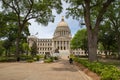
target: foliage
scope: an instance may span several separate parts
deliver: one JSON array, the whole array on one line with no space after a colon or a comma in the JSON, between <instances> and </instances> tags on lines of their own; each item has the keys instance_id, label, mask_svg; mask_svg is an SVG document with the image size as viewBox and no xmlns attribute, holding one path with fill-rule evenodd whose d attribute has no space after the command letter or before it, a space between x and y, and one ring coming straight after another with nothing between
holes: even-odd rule
<instances>
[{"instance_id":1,"label":"foliage","mask_svg":"<svg viewBox=\"0 0 120 80\"><path fill-rule=\"evenodd\" d=\"M0 24L1 22L0 27L0 39L3 39L3 43L2 46L6 49L4 51L6 52L6 56L8 56L8 54L11 55L11 54L15 54L15 52L16 46L15 48L16 44L16 38L18 30L16 26L17 26L17 22L16 17L17 17L13 12L7 13L6 14L1 12L0 13L0 18L1 16ZM26 26L23 31L21 35L23 35L21 37L21 41L20 45L21 53L23 51L22 48L22 43L25 42L26 42L26 36L30 35L29 34L28 27L27 29L28 23L24 26Z\"/></svg>"},{"instance_id":2,"label":"foliage","mask_svg":"<svg viewBox=\"0 0 120 80\"><path fill-rule=\"evenodd\" d=\"M92 71L96 73L101 76L101 80L119 80L120 78L120 70L116 67L112 65L103 64L99 62L89 62L88 60L77 58L75 56L74 61L75 61L83 65Z\"/></svg>"},{"instance_id":3,"label":"foliage","mask_svg":"<svg viewBox=\"0 0 120 80\"><path fill-rule=\"evenodd\" d=\"M20 55L20 60L26 61L24 60L30 60L34 58L30 55L26 55L22 54L24 55Z\"/></svg>"},{"instance_id":4,"label":"foliage","mask_svg":"<svg viewBox=\"0 0 120 80\"><path fill-rule=\"evenodd\" d=\"M43 54L39 55L36 55L40 57L38 58L44 58L44 55Z\"/></svg>"},{"instance_id":5,"label":"foliage","mask_svg":"<svg viewBox=\"0 0 120 80\"><path fill-rule=\"evenodd\" d=\"M4 52L5 48L1 45L3 45L3 41L1 39L0 44L0 56L2 56Z\"/></svg>"},{"instance_id":6,"label":"foliage","mask_svg":"<svg viewBox=\"0 0 120 80\"><path fill-rule=\"evenodd\" d=\"M117 52L117 54L115 54L120 56L120 45L119 47L120 41L120 29L119 31L120 27L119 28L120 24L120 15L119 17L120 13L119 11L120 9L120 1L116 0L116 2L112 3L109 7L107 12L104 16L104 22L102 22L102 26L100 27L99 40L101 45L102 43L103 48L101 48L107 52Z\"/></svg>"},{"instance_id":7,"label":"foliage","mask_svg":"<svg viewBox=\"0 0 120 80\"><path fill-rule=\"evenodd\" d=\"M28 43L27 43L23 43L22 46L23 50L27 55L30 50L29 45Z\"/></svg>"},{"instance_id":8,"label":"foliage","mask_svg":"<svg viewBox=\"0 0 120 80\"><path fill-rule=\"evenodd\" d=\"M115 38L114 34L115 36L114 30L113 32L112 27L110 23L108 22L105 23L105 24L100 27L99 38L98 36L99 40L98 39L99 44L98 49L102 50L100 51L105 51L111 53L109 52L113 52L117 51L117 46Z\"/></svg>"},{"instance_id":9,"label":"foliage","mask_svg":"<svg viewBox=\"0 0 120 80\"><path fill-rule=\"evenodd\" d=\"M49 63L53 62L53 57L49 58L48 58L44 60L45 63Z\"/></svg>"},{"instance_id":10,"label":"foliage","mask_svg":"<svg viewBox=\"0 0 120 80\"><path fill-rule=\"evenodd\" d=\"M86 51L88 50L87 43L87 33L86 29L81 29L83 30L78 30L74 37L72 38L71 43L71 48L74 49L79 49L80 48Z\"/></svg>"},{"instance_id":11,"label":"foliage","mask_svg":"<svg viewBox=\"0 0 120 80\"><path fill-rule=\"evenodd\" d=\"M37 54L37 46L36 42L34 42L31 48L31 55L34 56Z\"/></svg>"},{"instance_id":12,"label":"foliage","mask_svg":"<svg viewBox=\"0 0 120 80\"><path fill-rule=\"evenodd\" d=\"M51 57L44 59L45 64L46 63L50 63L54 61L55 60L59 60L59 58L55 56L56 57L52 57L51 55Z\"/></svg>"},{"instance_id":13,"label":"foliage","mask_svg":"<svg viewBox=\"0 0 120 80\"><path fill-rule=\"evenodd\" d=\"M52 60L58 60L58 57L56 56L52 58L54 59Z\"/></svg>"},{"instance_id":14,"label":"foliage","mask_svg":"<svg viewBox=\"0 0 120 80\"><path fill-rule=\"evenodd\" d=\"M52 10L55 9L57 13L60 13L62 10L62 5L61 0L51 0L53 1L49 0L0 0L1 3L2 1L2 11L6 14L13 12L15 15L10 18L10 20L14 20L12 19L15 18L16 22L17 27L16 25L17 32L16 35L15 39L16 37L16 56L18 59L21 49L20 51L21 46L20 46L22 42L21 36L25 34L24 33L23 31L27 28L27 29L29 28L25 26L27 25L28 27L28 24L27 24L29 20L34 19L35 19L35 21L44 25L46 25L49 23L47 22L52 22L54 21L54 17L56 17L52 14Z\"/></svg>"},{"instance_id":15,"label":"foliage","mask_svg":"<svg viewBox=\"0 0 120 80\"><path fill-rule=\"evenodd\" d=\"M15 62L16 60L16 58L15 57L11 57L1 56L0 58L0 62Z\"/></svg>"},{"instance_id":16,"label":"foliage","mask_svg":"<svg viewBox=\"0 0 120 80\"><path fill-rule=\"evenodd\" d=\"M73 19L81 19L81 17L85 19L82 20L84 20L86 28L87 28L88 44L88 49L89 55L88 57L90 61L97 61L97 44L99 28L102 20L103 20L103 15L104 17L105 12L107 12L107 8L111 5L112 2L114 2L114 0L105 0L107 1L101 0L65 0L66 2L70 4L69 8L67 8L67 17L71 17L72 15Z\"/></svg>"},{"instance_id":17,"label":"foliage","mask_svg":"<svg viewBox=\"0 0 120 80\"><path fill-rule=\"evenodd\" d=\"M119 57L120 60L120 45L119 47L120 41L120 15L119 17L120 13L119 10L120 12L120 1L116 0L117 1L113 3L108 10L109 12L108 11L106 15L105 16L106 20L105 18L105 22L108 23L109 22L111 27L111 31L112 30L114 34L114 38L116 42L116 50L117 48L116 52L118 53ZM108 19L108 20L107 21L107 19Z\"/></svg>"},{"instance_id":18,"label":"foliage","mask_svg":"<svg viewBox=\"0 0 120 80\"><path fill-rule=\"evenodd\" d=\"M25 61L29 60L40 61L38 60L44 57L45 56L41 55L37 55L35 56L22 54L21 56L20 54L20 60Z\"/></svg>"},{"instance_id":19,"label":"foliage","mask_svg":"<svg viewBox=\"0 0 120 80\"><path fill-rule=\"evenodd\" d=\"M30 63L34 62L34 60L33 59L29 59L29 60L26 61Z\"/></svg>"}]
</instances>

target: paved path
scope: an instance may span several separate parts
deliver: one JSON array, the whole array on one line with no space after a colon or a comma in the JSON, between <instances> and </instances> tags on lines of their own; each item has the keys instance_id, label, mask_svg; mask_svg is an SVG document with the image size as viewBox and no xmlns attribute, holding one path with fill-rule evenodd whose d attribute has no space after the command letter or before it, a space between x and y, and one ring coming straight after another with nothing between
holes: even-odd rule
<instances>
[{"instance_id":1,"label":"paved path","mask_svg":"<svg viewBox=\"0 0 120 80\"><path fill-rule=\"evenodd\" d=\"M91 78L86 75L81 71L78 70L76 66L72 65L69 64L67 60L60 60L59 62L51 63L40 64L39 62L31 63L0 63L0 80L92 80Z\"/></svg>"}]
</instances>

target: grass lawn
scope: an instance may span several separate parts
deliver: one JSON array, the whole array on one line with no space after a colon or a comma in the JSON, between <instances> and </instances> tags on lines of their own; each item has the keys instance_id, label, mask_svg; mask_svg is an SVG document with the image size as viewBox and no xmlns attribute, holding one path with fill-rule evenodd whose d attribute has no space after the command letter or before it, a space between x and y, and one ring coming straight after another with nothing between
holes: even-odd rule
<instances>
[{"instance_id":1,"label":"grass lawn","mask_svg":"<svg viewBox=\"0 0 120 80\"><path fill-rule=\"evenodd\" d=\"M100 62L104 64L113 65L117 66L120 70L120 60L110 59L99 59Z\"/></svg>"}]
</instances>

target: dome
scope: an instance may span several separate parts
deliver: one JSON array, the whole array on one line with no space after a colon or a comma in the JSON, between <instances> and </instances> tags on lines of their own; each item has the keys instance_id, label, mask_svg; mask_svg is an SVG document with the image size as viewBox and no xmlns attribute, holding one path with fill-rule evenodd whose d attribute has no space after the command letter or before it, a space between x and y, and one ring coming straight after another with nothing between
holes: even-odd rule
<instances>
[{"instance_id":1,"label":"dome","mask_svg":"<svg viewBox=\"0 0 120 80\"><path fill-rule=\"evenodd\" d=\"M70 36L71 34L71 32L68 25L64 20L64 18L63 16L60 22L59 22L54 33L54 37L61 36Z\"/></svg>"},{"instance_id":2,"label":"dome","mask_svg":"<svg viewBox=\"0 0 120 80\"><path fill-rule=\"evenodd\" d=\"M64 21L64 17L63 16L61 22L58 23L58 26L64 27L69 25Z\"/></svg>"}]
</instances>

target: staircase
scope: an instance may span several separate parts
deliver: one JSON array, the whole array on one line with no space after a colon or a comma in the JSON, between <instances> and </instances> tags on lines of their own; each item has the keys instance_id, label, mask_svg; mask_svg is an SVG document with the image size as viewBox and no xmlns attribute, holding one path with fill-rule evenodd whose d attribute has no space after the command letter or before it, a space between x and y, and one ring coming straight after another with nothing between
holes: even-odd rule
<instances>
[{"instance_id":1,"label":"staircase","mask_svg":"<svg viewBox=\"0 0 120 80\"><path fill-rule=\"evenodd\" d=\"M70 51L68 50L59 50L60 57L63 59L68 59L69 54L70 56Z\"/></svg>"}]
</instances>

